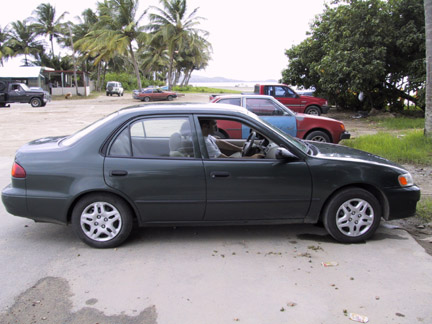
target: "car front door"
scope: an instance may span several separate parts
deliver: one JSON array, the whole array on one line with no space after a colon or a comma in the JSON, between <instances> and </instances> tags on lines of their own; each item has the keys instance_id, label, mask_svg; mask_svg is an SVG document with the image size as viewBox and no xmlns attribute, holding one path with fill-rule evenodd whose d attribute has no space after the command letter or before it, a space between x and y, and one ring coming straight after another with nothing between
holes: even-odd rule
<instances>
[{"instance_id":1,"label":"car front door","mask_svg":"<svg viewBox=\"0 0 432 324\"><path fill-rule=\"evenodd\" d=\"M226 222L247 221L269 222L277 220L303 219L308 212L312 191L311 176L306 162L302 160L291 162L283 162L273 159L235 158L210 158L206 155L203 160L206 183L207 205L205 215L205 220ZM202 152L206 151L204 139L200 138L200 145Z\"/></svg>"},{"instance_id":2,"label":"car front door","mask_svg":"<svg viewBox=\"0 0 432 324\"><path fill-rule=\"evenodd\" d=\"M245 98L245 107L259 116L264 120L277 127L292 136L297 136L297 128L296 119L294 115L285 111L269 98ZM242 131L243 138L247 138L250 129L243 126Z\"/></svg>"},{"instance_id":3,"label":"car front door","mask_svg":"<svg viewBox=\"0 0 432 324\"><path fill-rule=\"evenodd\" d=\"M201 158L197 158L196 145L192 136L189 117L185 116L174 116L161 118L145 118L132 122L123 129L111 143L104 165L104 176L107 184L116 190L121 192L133 202L139 213L140 221L150 223L202 221L204 214L206 197L205 192L205 176Z\"/></svg>"},{"instance_id":4,"label":"car front door","mask_svg":"<svg viewBox=\"0 0 432 324\"><path fill-rule=\"evenodd\" d=\"M293 90L286 86L265 86L265 94L270 95L274 97L283 104L295 112L303 113L307 101L302 100Z\"/></svg>"},{"instance_id":5,"label":"car front door","mask_svg":"<svg viewBox=\"0 0 432 324\"><path fill-rule=\"evenodd\" d=\"M12 90L10 91L9 92L10 101L12 102L25 103L29 102L29 99L27 95L26 96L26 91L19 85L12 85Z\"/></svg>"}]
</instances>

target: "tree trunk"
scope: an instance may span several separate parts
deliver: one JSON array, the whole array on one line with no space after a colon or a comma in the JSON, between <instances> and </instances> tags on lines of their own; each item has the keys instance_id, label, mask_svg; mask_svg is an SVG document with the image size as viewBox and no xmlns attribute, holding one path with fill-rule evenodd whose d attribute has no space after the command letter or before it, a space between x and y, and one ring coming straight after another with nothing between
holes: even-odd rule
<instances>
[{"instance_id":1,"label":"tree trunk","mask_svg":"<svg viewBox=\"0 0 432 324\"><path fill-rule=\"evenodd\" d=\"M97 76L96 89L97 91L101 91L101 62L99 62L97 66Z\"/></svg>"},{"instance_id":2,"label":"tree trunk","mask_svg":"<svg viewBox=\"0 0 432 324\"><path fill-rule=\"evenodd\" d=\"M426 82L426 96L425 119L425 136L432 139L432 0L424 0L425 17L426 43L426 69L427 73Z\"/></svg>"},{"instance_id":3,"label":"tree trunk","mask_svg":"<svg viewBox=\"0 0 432 324\"><path fill-rule=\"evenodd\" d=\"M133 50L132 43L129 43L129 47L132 60L133 64L137 79L138 87L138 89L140 89L142 88L142 84L140 76L140 74L137 62L135 58L134 52Z\"/></svg>"}]
</instances>

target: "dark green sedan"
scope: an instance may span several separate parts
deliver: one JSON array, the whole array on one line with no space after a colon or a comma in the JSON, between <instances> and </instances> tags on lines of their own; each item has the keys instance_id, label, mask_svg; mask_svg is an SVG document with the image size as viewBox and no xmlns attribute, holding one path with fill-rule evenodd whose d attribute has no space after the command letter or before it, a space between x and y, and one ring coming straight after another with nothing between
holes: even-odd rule
<instances>
[{"instance_id":1,"label":"dark green sedan","mask_svg":"<svg viewBox=\"0 0 432 324\"><path fill-rule=\"evenodd\" d=\"M79 237L88 245L99 248L108 248L118 246L127 239L135 223L141 226L220 225L257 224L322 223L333 238L341 242L351 243L362 242L373 235L382 217L387 220L410 217L415 214L420 192L408 171L396 164L375 155L338 145L298 140L263 121L243 108L220 104L166 104L129 107L109 115L71 136L43 138L29 143L18 150L12 170L12 183L2 191L2 200L9 213L42 222L70 224ZM240 123L249 128L249 138L245 139L222 140L216 137L218 121Z\"/></svg>"}]
</instances>

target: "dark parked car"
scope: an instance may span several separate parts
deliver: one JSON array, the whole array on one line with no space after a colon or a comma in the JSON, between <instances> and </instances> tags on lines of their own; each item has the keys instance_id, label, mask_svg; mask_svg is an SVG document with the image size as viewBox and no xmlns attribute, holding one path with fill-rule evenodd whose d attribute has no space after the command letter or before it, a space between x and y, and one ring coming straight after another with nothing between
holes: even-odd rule
<instances>
[{"instance_id":1,"label":"dark parked car","mask_svg":"<svg viewBox=\"0 0 432 324\"><path fill-rule=\"evenodd\" d=\"M147 102L151 101L166 100L171 101L175 98L177 98L177 94L175 92L165 91L162 90L158 88L144 88L146 89L141 89L141 91L135 90L133 92L133 98L136 99Z\"/></svg>"},{"instance_id":2,"label":"dark parked car","mask_svg":"<svg viewBox=\"0 0 432 324\"><path fill-rule=\"evenodd\" d=\"M12 183L2 191L2 200L9 213L42 222L70 224L81 239L91 246L101 248L118 246L128 237L135 221L141 226L218 225L312 223L322 222L329 233L338 241L353 243L365 241L376 231L382 217L388 220L413 216L421 193L408 171L384 158L339 145L298 140L263 121L257 116L243 108L220 104L171 104L138 106L120 110L68 137L41 138L18 149L12 169ZM218 158L210 158L209 134L216 131L214 125L220 120L229 120L243 123L251 129L248 139L231 139L217 144L224 148ZM240 151L228 158L219 157L231 154L230 150Z\"/></svg>"}]
</instances>

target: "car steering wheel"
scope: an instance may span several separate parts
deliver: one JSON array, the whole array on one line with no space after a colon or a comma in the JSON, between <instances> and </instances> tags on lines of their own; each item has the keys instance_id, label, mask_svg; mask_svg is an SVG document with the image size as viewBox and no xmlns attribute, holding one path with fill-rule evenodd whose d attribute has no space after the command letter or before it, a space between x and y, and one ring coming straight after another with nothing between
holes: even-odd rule
<instances>
[{"instance_id":1,"label":"car steering wheel","mask_svg":"<svg viewBox=\"0 0 432 324\"><path fill-rule=\"evenodd\" d=\"M243 146L242 151L242 156L248 156L248 155L251 151L253 147L254 141L256 136L256 132L252 131L249 135L246 141Z\"/></svg>"}]
</instances>

